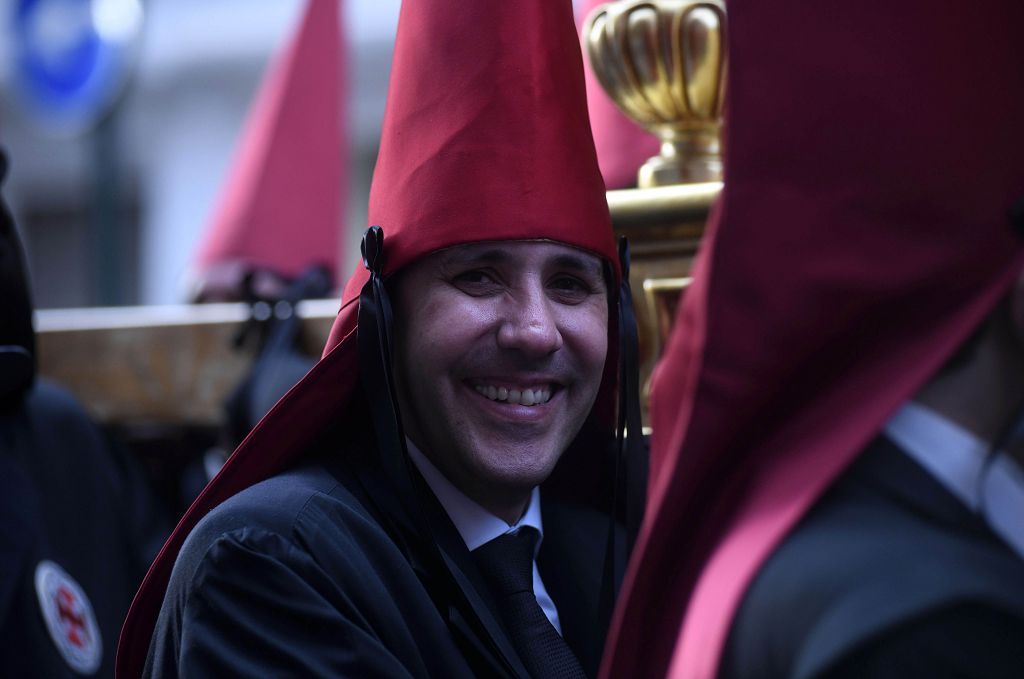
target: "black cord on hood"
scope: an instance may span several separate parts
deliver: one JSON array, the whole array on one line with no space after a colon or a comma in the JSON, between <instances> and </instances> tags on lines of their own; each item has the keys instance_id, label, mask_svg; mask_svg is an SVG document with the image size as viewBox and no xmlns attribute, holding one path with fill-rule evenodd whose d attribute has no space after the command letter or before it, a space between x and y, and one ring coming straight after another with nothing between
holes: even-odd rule
<instances>
[{"instance_id":1,"label":"black cord on hood","mask_svg":"<svg viewBox=\"0 0 1024 679\"><path fill-rule=\"evenodd\" d=\"M647 447L643 436L639 392L639 341L629 279L630 257L628 239L620 236L619 251L622 280L618 296L618 323L619 357L617 417L613 469L612 495L609 513L609 526L599 607L602 625L608 629L622 579L625 563L618 559L619 523L620 515L625 519L626 556L631 553L642 523L645 500L648 469Z\"/></svg>"},{"instance_id":2,"label":"black cord on hood","mask_svg":"<svg viewBox=\"0 0 1024 679\"><path fill-rule=\"evenodd\" d=\"M372 226L365 232L361 245L363 263L371 275L360 293L357 332L360 380L370 404L370 409L380 461L386 476L394 488L399 510L411 523L417 539L430 551L430 545L436 552L436 544L424 513L418 503L392 373L392 336L393 316L392 307L383 279L384 257L384 234L380 226ZM408 560L413 563L412 552L404 542L402 533L393 524L391 532ZM385 519L392 521L398 517L387 515Z\"/></svg>"},{"instance_id":3,"label":"black cord on hood","mask_svg":"<svg viewBox=\"0 0 1024 679\"><path fill-rule=\"evenodd\" d=\"M424 503L425 482L412 472L392 371L393 321L392 305L384 283L384 235L380 226L371 226L364 235L361 247L364 265L371 274L360 293L357 328L360 380L369 403L381 466L393 493L376 494L372 499L382 511L381 519L409 564L420 578L431 583L426 588L443 619L452 625L455 618L461 619L459 611L474 611L439 546ZM515 676L515 672L499 649L493 647L488 653L498 665L491 665L489 669L494 676ZM406 539L409 530L421 549L411 549ZM466 653L481 653L475 647ZM406 524L407 530L403 531L399 524Z\"/></svg>"}]
</instances>

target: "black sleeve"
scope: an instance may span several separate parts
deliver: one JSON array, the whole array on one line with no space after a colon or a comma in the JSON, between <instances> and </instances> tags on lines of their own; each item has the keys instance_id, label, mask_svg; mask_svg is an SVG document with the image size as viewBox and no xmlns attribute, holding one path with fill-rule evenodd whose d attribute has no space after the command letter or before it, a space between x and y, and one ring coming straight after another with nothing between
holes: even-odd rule
<instances>
[{"instance_id":1,"label":"black sleeve","mask_svg":"<svg viewBox=\"0 0 1024 679\"><path fill-rule=\"evenodd\" d=\"M18 590L24 579L24 573L33 566L32 556L42 531L35 511L35 500L30 490L30 482L19 467L4 457L0 457L0 612L0 630L8 619L20 594Z\"/></svg>"},{"instance_id":2,"label":"black sleeve","mask_svg":"<svg viewBox=\"0 0 1024 679\"><path fill-rule=\"evenodd\" d=\"M225 535L212 544L195 572L182 612L178 658L166 673L154 666L154 676L179 675L186 676L410 677L409 672L373 633L372 611L360 611L335 578L328 577L308 554L274 533L259 534L254 541L251 529L243 536Z\"/></svg>"},{"instance_id":3,"label":"black sleeve","mask_svg":"<svg viewBox=\"0 0 1024 679\"><path fill-rule=\"evenodd\" d=\"M895 628L859 647L822 675L828 679L902 679L909 677L984 679L1018 678L1024 676L1024 619L990 606L974 603L966 603L948 607Z\"/></svg>"}]
</instances>

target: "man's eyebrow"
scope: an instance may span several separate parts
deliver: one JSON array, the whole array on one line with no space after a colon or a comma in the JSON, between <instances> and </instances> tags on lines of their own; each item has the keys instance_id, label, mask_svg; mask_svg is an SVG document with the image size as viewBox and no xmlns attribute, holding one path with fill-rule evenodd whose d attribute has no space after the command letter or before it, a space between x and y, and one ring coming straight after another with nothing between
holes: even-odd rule
<instances>
[{"instance_id":1,"label":"man's eyebrow","mask_svg":"<svg viewBox=\"0 0 1024 679\"><path fill-rule=\"evenodd\" d=\"M446 254L444 260L447 265L461 266L483 264L495 264L515 260L516 254L508 249L497 246L492 248L482 249L466 249L454 248ZM549 262L558 268L566 269L597 277L603 277L603 270L601 261L594 257L582 254L578 255L570 253L558 253Z\"/></svg>"},{"instance_id":2,"label":"man's eyebrow","mask_svg":"<svg viewBox=\"0 0 1024 679\"><path fill-rule=\"evenodd\" d=\"M505 249L498 247L483 250L473 249L454 248L446 258L450 263L459 264L488 263L498 263L512 258L512 255Z\"/></svg>"},{"instance_id":3,"label":"man's eyebrow","mask_svg":"<svg viewBox=\"0 0 1024 679\"><path fill-rule=\"evenodd\" d=\"M582 274L590 275L599 278L603 277L603 271L601 262L594 257L580 256L569 254L559 254L554 259L553 263L560 268L574 270Z\"/></svg>"}]
</instances>

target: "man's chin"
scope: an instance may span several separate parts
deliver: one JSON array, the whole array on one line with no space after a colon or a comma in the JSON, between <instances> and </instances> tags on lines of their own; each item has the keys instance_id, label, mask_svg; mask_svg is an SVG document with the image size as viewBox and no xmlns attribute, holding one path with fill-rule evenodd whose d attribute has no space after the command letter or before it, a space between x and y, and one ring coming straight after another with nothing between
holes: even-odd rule
<instances>
[{"instance_id":1,"label":"man's chin","mask_svg":"<svg viewBox=\"0 0 1024 679\"><path fill-rule=\"evenodd\" d=\"M566 444L561 436L552 436L547 428L540 432L541 436L524 437L522 431L514 432L476 426L469 418L459 423L461 436L455 439L437 438L430 442L436 450L424 451L445 476L465 493L482 505L481 498L497 495L507 498L529 495L530 491L548 478L558 461Z\"/></svg>"},{"instance_id":2,"label":"man's chin","mask_svg":"<svg viewBox=\"0 0 1024 679\"><path fill-rule=\"evenodd\" d=\"M529 450L525 451L506 448L496 448L491 450L504 450L506 455L496 457L490 456L477 458L478 462L474 471L475 476L489 486L511 493L516 492L528 493L546 480L553 470L560 455L551 453L535 454Z\"/></svg>"}]
</instances>

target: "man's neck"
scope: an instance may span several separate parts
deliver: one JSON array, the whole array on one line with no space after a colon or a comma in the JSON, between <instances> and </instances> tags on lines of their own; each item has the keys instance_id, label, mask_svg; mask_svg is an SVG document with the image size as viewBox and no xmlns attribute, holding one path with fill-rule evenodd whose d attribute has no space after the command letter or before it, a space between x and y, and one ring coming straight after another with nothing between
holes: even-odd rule
<instances>
[{"instance_id":1,"label":"man's neck","mask_svg":"<svg viewBox=\"0 0 1024 679\"><path fill-rule=\"evenodd\" d=\"M522 517L528 505L529 495L526 499L508 503L485 503L480 499L474 498L479 504L511 526L517 523Z\"/></svg>"},{"instance_id":2,"label":"man's neck","mask_svg":"<svg viewBox=\"0 0 1024 679\"><path fill-rule=\"evenodd\" d=\"M441 466L431 460L443 475L460 491L487 511L501 519L511 526L517 523L522 517L528 506L531 497L532 489L509 491L502 489L490 488L468 475L460 476Z\"/></svg>"},{"instance_id":3,"label":"man's neck","mask_svg":"<svg viewBox=\"0 0 1024 679\"><path fill-rule=\"evenodd\" d=\"M446 468L407 437L410 456L423 475L424 471L421 461L425 461L433 469L433 474L443 478L444 483L449 484L452 489L478 505L482 509L505 522L509 527L519 522L529 507L532 498L533 488L520 492L505 492L501 489L489 488L481 488L481 484L473 482L473 478L463 478Z\"/></svg>"},{"instance_id":4,"label":"man's neck","mask_svg":"<svg viewBox=\"0 0 1024 679\"><path fill-rule=\"evenodd\" d=\"M543 536L543 526L540 495L539 489L535 488L530 494L525 512L512 523L496 515L469 497L448 480L442 472L414 445L410 443L409 452L411 460L471 551L514 528L529 526L535 529Z\"/></svg>"},{"instance_id":5,"label":"man's neck","mask_svg":"<svg viewBox=\"0 0 1024 679\"><path fill-rule=\"evenodd\" d=\"M1002 445L1010 427L1019 426L1024 398L1024 351L1016 338L1008 335L1006 327L998 322L993 324L978 341L978 345L963 365L943 370L925 385L913 399L966 429L991 446ZM1024 463L1024 447L1013 440L1007 451L1018 463Z\"/></svg>"}]
</instances>

